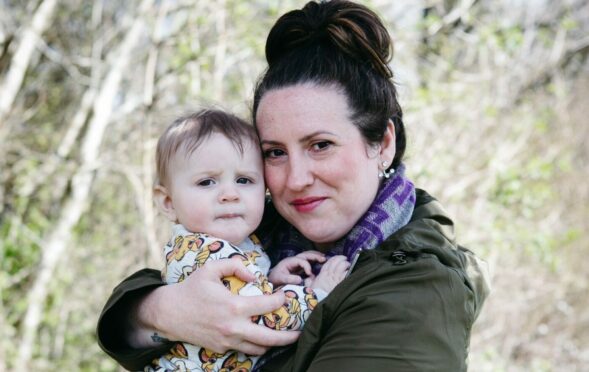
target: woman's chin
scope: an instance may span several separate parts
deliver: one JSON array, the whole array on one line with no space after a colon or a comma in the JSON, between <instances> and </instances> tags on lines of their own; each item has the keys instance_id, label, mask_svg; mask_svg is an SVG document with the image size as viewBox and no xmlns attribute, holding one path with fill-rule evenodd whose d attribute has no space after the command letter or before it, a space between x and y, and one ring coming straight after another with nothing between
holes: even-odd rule
<instances>
[{"instance_id":1,"label":"woman's chin","mask_svg":"<svg viewBox=\"0 0 589 372\"><path fill-rule=\"evenodd\" d=\"M321 226L311 224L307 224L297 228L301 234L314 243L317 248L321 250L326 250L333 246L334 242L338 240L344 234L339 234L339 237L335 234L333 232L329 231Z\"/></svg>"}]
</instances>

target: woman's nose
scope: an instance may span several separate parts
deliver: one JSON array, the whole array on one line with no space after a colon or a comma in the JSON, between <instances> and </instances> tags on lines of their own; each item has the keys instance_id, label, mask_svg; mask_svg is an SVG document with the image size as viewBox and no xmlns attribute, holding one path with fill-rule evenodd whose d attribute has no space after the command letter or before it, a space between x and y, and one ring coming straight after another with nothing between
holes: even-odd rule
<instances>
[{"instance_id":1,"label":"woman's nose","mask_svg":"<svg viewBox=\"0 0 589 372\"><path fill-rule=\"evenodd\" d=\"M287 178L287 187L294 191L301 191L306 187L312 184L314 179L311 167L308 160L303 157L292 159L290 160Z\"/></svg>"}]
</instances>

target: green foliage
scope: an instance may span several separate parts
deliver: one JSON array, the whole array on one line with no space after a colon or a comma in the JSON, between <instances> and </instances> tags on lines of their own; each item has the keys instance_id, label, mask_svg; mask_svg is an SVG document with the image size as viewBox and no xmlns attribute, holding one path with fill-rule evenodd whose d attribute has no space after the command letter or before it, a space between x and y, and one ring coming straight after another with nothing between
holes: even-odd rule
<instances>
[{"instance_id":1,"label":"green foliage","mask_svg":"<svg viewBox=\"0 0 589 372\"><path fill-rule=\"evenodd\" d=\"M565 30L569 31L577 29L579 25L578 21L573 18L569 15L567 16L562 18L560 22L560 27L561 27Z\"/></svg>"},{"instance_id":2,"label":"green foliage","mask_svg":"<svg viewBox=\"0 0 589 372\"><path fill-rule=\"evenodd\" d=\"M2 260L0 264L2 269L0 274L10 277L22 272L22 271L34 266L38 260L39 248L36 243L38 240L38 232L31 230L29 226L25 226L21 225L20 221L12 221L4 224L0 229L0 239L3 241L1 255Z\"/></svg>"}]
</instances>

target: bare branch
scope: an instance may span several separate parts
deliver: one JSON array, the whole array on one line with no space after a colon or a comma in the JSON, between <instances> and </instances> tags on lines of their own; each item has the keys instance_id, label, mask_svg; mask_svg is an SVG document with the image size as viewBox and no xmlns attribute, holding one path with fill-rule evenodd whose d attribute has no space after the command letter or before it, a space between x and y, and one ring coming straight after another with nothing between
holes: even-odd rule
<instances>
[{"instance_id":1,"label":"bare branch","mask_svg":"<svg viewBox=\"0 0 589 372\"><path fill-rule=\"evenodd\" d=\"M57 4L57 0L44 0L38 8L33 17L31 25L24 30L22 38L16 52L13 57L10 67L4 81L0 87L0 126L3 125L5 119L12 106L18 92L21 86L32 55L42 34L50 23ZM0 143L3 137L0 134Z\"/></svg>"},{"instance_id":2,"label":"bare branch","mask_svg":"<svg viewBox=\"0 0 589 372\"><path fill-rule=\"evenodd\" d=\"M225 0L220 0L214 4L216 4L217 10L215 13L215 29L218 36L218 41L216 44L215 50L213 80L213 99L220 102L223 98L223 83L226 70L228 66L226 61L227 45L226 14L226 4Z\"/></svg>"},{"instance_id":3,"label":"bare branch","mask_svg":"<svg viewBox=\"0 0 589 372\"><path fill-rule=\"evenodd\" d=\"M40 39L38 47L43 54L45 56L50 60L60 65L65 69L67 73L73 77L76 81L86 85L90 85L90 81L89 77L80 72L76 66L65 56L59 52L47 45L44 40Z\"/></svg>"},{"instance_id":4,"label":"bare branch","mask_svg":"<svg viewBox=\"0 0 589 372\"><path fill-rule=\"evenodd\" d=\"M68 157L75 147L76 141L82 129L88 118L92 105L97 93L94 89L90 89L84 94L77 111L72 120L68 129L55 154L49 157L40 168L21 189L21 194L26 198L35 193L39 186L49 178L55 171L61 162Z\"/></svg>"},{"instance_id":5,"label":"bare branch","mask_svg":"<svg viewBox=\"0 0 589 372\"><path fill-rule=\"evenodd\" d=\"M466 15L475 3L478 0L463 0L458 7L454 8L451 12L445 15L441 21L436 23L432 25L428 28L428 33L430 37L434 35L444 28L456 22Z\"/></svg>"}]
</instances>

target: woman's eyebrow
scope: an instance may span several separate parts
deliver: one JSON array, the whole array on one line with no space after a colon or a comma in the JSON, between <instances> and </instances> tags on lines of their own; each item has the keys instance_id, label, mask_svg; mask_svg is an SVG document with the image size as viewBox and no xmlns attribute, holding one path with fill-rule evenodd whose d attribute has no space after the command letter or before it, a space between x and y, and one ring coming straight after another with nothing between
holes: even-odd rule
<instances>
[{"instance_id":1,"label":"woman's eyebrow","mask_svg":"<svg viewBox=\"0 0 589 372\"><path fill-rule=\"evenodd\" d=\"M271 145L279 145L282 143L278 141L268 140L260 140L260 144L262 145L266 144Z\"/></svg>"},{"instance_id":2,"label":"woman's eyebrow","mask_svg":"<svg viewBox=\"0 0 589 372\"><path fill-rule=\"evenodd\" d=\"M328 135L340 137L337 134L329 131L320 130L311 133L302 137L299 141L301 143L307 142L313 138L317 136L324 135ZM260 142L263 146L264 144L271 145L280 145L281 143L280 141L268 140L261 140Z\"/></svg>"},{"instance_id":3,"label":"woman's eyebrow","mask_svg":"<svg viewBox=\"0 0 589 372\"><path fill-rule=\"evenodd\" d=\"M306 142L317 136L324 135L328 134L326 135L338 136L337 134L329 131L322 130L318 130L303 137L298 141L301 142Z\"/></svg>"}]
</instances>

